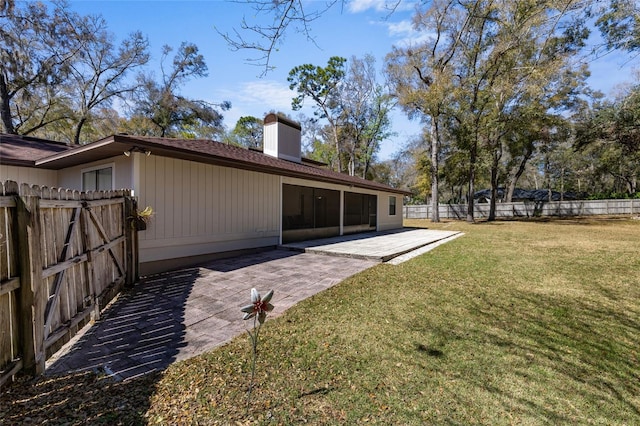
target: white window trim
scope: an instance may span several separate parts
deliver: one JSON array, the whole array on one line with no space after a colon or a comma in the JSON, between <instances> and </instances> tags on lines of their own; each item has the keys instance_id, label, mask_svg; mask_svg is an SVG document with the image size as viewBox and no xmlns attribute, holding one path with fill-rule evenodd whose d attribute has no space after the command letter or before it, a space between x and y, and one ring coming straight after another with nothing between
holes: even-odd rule
<instances>
[{"instance_id":1,"label":"white window trim","mask_svg":"<svg viewBox=\"0 0 640 426\"><path fill-rule=\"evenodd\" d=\"M111 168L112 173L111 174L112 179L111 186L112 189L115 189L115 162L109 162L111 163L106 163L98 165L85 168L80 170L80 188L82 188L82 191L85 191L84 186L84 181L83 177L84 173L90 172L96 170Z\"/></svg>"},{"instance_id":2,"label":"white window trim","mask_svg":"<svg viewBox=\"0 0 640 426\"><path fill-rule=\"evenodd\" d=\"M388 207L389 216L396 216L397 214L397 197L395 196L389 196ZM392 215L390 212L391 208L392 204L394 208L394 212ZM391 201L391 200L393 200L393 205Z\"/></svg>"}]
</instances>

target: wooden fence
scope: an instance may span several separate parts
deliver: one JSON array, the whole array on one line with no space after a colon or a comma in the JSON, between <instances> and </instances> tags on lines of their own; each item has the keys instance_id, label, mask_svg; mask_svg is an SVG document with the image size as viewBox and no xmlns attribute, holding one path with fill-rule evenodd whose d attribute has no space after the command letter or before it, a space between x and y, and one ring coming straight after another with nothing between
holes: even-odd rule
<instances>
[{"instance_id":1,"label":"wooden fence","mask_svg":"<svg viewBox=\"0 0 640 426\"><path fill-rule=\"evenodd\" d=\"M613 200L589 200L565 201L496 203L496 218L559 216L618 215L640 215L640 199L617 199ZM441 219L454 219L463 220L467 218L467 204L439 204L439 215ZM431 205L409 205L404 207L404 218L411 219L427 219L431 217ZM487 218L489 214L489 203L474 203L474 218Z\"/></svg>"},{"instance_id":2,"label":"wooden fence","mask_svg":"<svg viewBox=\"0 0 640 426\"><path fill-rule=\"evenodd\" d=\"M29 374L43 374L45 367L45 361L85 325L90 321L99 317L100 312L125 284L132 285L138 278L137 234L129 219L137 206L129 190L83 193L75 191L25 185L19 186L14 182L8 181L0 186L0 387L21 370Z\"/></svg>"}]
</instances>

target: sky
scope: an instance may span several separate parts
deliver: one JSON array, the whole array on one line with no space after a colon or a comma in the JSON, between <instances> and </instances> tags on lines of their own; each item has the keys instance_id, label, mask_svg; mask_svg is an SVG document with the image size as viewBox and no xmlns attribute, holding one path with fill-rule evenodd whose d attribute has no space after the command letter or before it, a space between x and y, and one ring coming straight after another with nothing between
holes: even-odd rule
<instances>
[{"instance_id":1,"label":"sky","mask_svg":"<svg viewBox=\"0 0 640 426\"><path fill-rule=\"evenodd\" d=\"M186 1L166 0L112 0L108 1L86 0L70 1L71 9L82 14L101 14L118 42L128 34L138 30L148 37L152 59L150 65L151 69L159 69L162 45L168 45L176 49L185 41L195 43L204 57L208 67L208 77L195 79L183 87L181 93L185 96L214 103L230 101L233 108L223 112L225 126L231 130L241 116L262 117L271 110L283 112L295 119L300 112L291 109L291 100L296 94L288 88L287 75L294 66L305 64L325 66L330 57L335 56L363 58L367 54L374 55L378 69L383 68L385 55L396 45L400 45L420 35L412 31L410 21L414 7L405 0L391 15L385 5L389 0L349 0L342 8L340 3L310 25L313 42L295 31L289 31L270 60L275 69L262 76L264 68L250 62L260 56L255 51L245 50L233 51L219 33L233 33L235 29L239 30L243 17L249 25L265 21L266 17L255 13L250 4L243 1L213 0ZM610 55L590 64L592 75L588 84L606 94L612 94L617 85L633 80L633 67L640 65L637 60L629 61L622 55ZM420 123L408 120L400 110L392 112L392 119L394 135L382 144L378 157L382 160L388 159L409 140L420 134ZM325 4L326 0L304 0L310 12ZM301 111L308 116L313 115L309 104ZM378 81L383 84L382 74Z\"/></svg>"}]
</instances>

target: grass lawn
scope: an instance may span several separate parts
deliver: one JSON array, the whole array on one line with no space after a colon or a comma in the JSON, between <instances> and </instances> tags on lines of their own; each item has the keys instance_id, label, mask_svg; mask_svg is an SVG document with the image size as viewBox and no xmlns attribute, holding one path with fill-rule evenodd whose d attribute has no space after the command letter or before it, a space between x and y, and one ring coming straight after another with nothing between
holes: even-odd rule
<instances>
[{"instance_id":1,"label":"grass lawn","mask_svg":"<svg viewBox=\"0 0 640 426\"><path fill-rule=\"evenodd\" d=\"M20 381L0 393L0 424L43 423L168 424L352 424L369 423L407 425L439 424L534 425L582 424L607 425L640 425L640 220L616 218L482 222L478 223L409 221L405 225L463 231L465 235L426 254L396 266L381 264L297 305L278 318L268 319L262 329L255 388L248 414L245 397L249 376L250 344L246 335L215 351L171 366L165 373L121 384L89 373L35 381Z\"/></svg>"}]
</instances>

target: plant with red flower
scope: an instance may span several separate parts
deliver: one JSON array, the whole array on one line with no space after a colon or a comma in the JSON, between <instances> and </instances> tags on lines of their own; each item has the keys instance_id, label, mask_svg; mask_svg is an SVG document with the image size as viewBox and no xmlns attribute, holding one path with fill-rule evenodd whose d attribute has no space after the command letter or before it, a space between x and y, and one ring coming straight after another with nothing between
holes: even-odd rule
<instances>
[{"instance_id":1,"label":"plant with red flower","mask_svg":"<svg viewBox=\"0 0 640 426\"><path fill-rule=\"evenodd\" d=\"M249 409L251 393L254 383L257 354L257 349L259 338L259 332L262 325L266 319L267 313L272 311L274 307L270 302L275 291L271 290L262 298L256 288L251 288L251 304L245 306L240 310L244 313L243 320L254 319L253 328L253 332L247 329L252 345L252 358L251 377L249 387L247 391L247 413Z\"/></svg>"}]
</instances>

